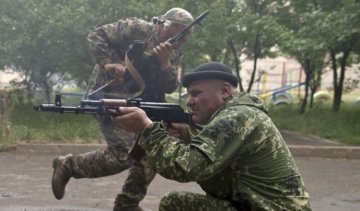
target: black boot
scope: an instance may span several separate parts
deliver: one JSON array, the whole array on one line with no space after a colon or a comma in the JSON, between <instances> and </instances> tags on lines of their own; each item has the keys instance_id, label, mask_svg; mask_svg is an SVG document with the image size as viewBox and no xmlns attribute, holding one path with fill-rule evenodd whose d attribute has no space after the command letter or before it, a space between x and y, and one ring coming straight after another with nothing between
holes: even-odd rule
<instances>
[{"instance_id":1,"label":"black boot","mask_svg":"<svg viewBox=\"0 0 360 211\"><path fill-rule=\"evenodd\" d=\"M65 188L67 184L72 176L71 166L67 160L68 159L73 155L70 154L66 156L62 156L58 157L53 160L53 167L54 169L52 179L52 190L55 197L55 198L59 200L62 199L65 193Z\"/></svg>"}]
</instances>

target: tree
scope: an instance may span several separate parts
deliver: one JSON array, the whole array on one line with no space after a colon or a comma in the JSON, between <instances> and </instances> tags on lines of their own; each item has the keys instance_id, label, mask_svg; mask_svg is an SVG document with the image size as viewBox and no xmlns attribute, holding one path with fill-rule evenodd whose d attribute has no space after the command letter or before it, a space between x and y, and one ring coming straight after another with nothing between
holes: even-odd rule
<instances>
[{"instance_id":1,"label":"tree","mask_svg":"<svg viewBox=\"0 0 360 211\"><path fill-rule=\"evenodd\" d=\"M275 18L279 10L283 4L281 1L265 1L267 0L259 1L246 0L244 1L238 1L238 13L239 19L237 23L239 27L240 25L242 30L237 33L234 33L233 36L237 36L241 35L242 42L238 38L237 40L243 43L243 55L245 55L247 59L253 59L253 68L249 82L246 92L250 92L255 79L255 76L257 72L257 64L259 59L269 57L273 57L277 54L275 48L279 35L280 27Z\"/></svg>"},{"instance_id":2,"label":"tree","mask_svg":"<svg viewBox=\"0 0 360 211\"><path fill-rule=\"evenodd\" d=\"M282 14L278 20L283 25L283 31L279 45L283 52L295 58L303 67L305 74L305 95L301 104L300 113L304 113L308 104L308 99L310 95L310 107L312 107L313 97L317 87L319 86L323 69L326 63L326 45L323 38L322 29L323 14L316 11L318 4L313 1L297 1L295 0L284 6Z\"/></svg>"},{"instance_id":3,"label":"tree","mask_svg":"<svg viewBox=\"0 0 360 211\"><path fill-rule=\"evenodd\" d=\"M75 0L71 1L65 0L61 0L57 1L53 0L46 1L36 0L19 0L15 1L7 0L3 0L0 14L0 30L2 31L0 39L4 45L0 46L0 66L10 66L25 77L14 82L15 86L25 86L29 93L33 93L38 88L45 91L46 98L50 101L52 90L55 85L68 83L73 80L79 85L85 87L88 80L94 63L88 49L88 45L86 39L87 34L96 27L105 23L114 22L119 18L138 14L132 4L128 4L128 1L115 1Z\"/></svg>"},{"instance_id":4,"label":"tree","mask_svg":"<svg viewBox=\"0 0 360 211\"><path fill-rule=\"evenodd\" d=\"M351 54L356 52L360 42L360 1L341 1L337 4L334 4L331 12L327 12L324 22L330 27L326 28L328 33L331 34L330 39L328 39L327 45L329 52L331 62L331 66L333 70L334 99L332 108L333 112L338 112L340 108L346 73L347 67L354 63L351 59Z\"/></svg>"},{"instance_id":5,"label":"tree","mask_svg":"<svg viewBox=\"0 0 360 211\"><path fill-rule=\"evenodd\" d=\"M359 41L360 31L359 27L360 11L359 12L360 1L356 0L344 0L340 1L336 0L332 0L328 1L324 0L320 0L316 1L310 1L307 8L310 14L315 17L307 26L313 26L312 30L318 34L312 34L312 39L317 40L317 43L322 43L324 49L326 49L328 62L333 70L334 99L332 111L339 112L344 85L346 68L355 62L349 59L356 50L356 46L359 46ZM292 1L295 2L299 8L303 7L305 1Z\"/></svg>"}]
</instances>

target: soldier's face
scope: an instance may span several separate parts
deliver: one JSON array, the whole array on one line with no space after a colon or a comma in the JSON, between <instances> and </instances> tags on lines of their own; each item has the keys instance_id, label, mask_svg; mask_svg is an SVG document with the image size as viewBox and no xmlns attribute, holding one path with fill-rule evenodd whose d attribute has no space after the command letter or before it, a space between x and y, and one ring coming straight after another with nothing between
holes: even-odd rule
<instances>
[{"instance_id":1,"label":"soldier's face","mask_svg":"<svg viewBox=\"0 0 360 211\"><path fill-rule=\"evenodd\" d=\"M180 24L172 23L170 27L166 30L166 36L165 40L167 40L176 35L182 30L187 27L185 26ZM178 44L184 44L188 40L192 33L193 29L194 28L190 28L187 32L185 36L181 38L178 42Z\"/></svg>"},{"instance_id":2,"label":"soldier's face","mask_svg":"<svg viewBox=\"0 0 360 211\"><path fill-rule=\"evenodd\" d=\"M199 124L204 124L208 122L215 111L221 107L224 102L223 87L224 82L219 80L197 80L199 81L192 82L189 86L187 90L189 95L187 99L187 106L191 109L193 122Z\"/></svg>"}]
</instances>

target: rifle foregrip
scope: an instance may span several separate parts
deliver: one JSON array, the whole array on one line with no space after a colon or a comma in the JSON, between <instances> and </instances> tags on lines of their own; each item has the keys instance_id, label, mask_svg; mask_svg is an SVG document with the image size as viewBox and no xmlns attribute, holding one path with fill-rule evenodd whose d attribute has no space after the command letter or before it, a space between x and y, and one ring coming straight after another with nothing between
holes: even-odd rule
<instances>
[{"instance_id":1,"label":"rifle foregrip","mask_svg":"<svg viewBox=\"0 0 360 211\"><path fill-rule=\"evenodd\" d=\"M42 111L47 112L67 113L84 114L106 114L104 110L100 109L100 107L91 107L71 106L58 106L54 104L39 104L34 106L34 110L40 112Z\"/></svg>"}]
</instances>

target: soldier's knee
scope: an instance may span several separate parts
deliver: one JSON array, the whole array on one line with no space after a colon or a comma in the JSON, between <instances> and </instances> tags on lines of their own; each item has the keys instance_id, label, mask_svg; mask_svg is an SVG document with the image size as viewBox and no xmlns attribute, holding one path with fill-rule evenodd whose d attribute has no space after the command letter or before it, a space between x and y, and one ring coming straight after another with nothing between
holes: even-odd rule
<instances>
[{"instance_id":1,"label":"soldier's knee","mask_svg":"<svg viewBox=\"0 0 360 211\"><path fill-rule=\"evenodd\" d=\"M171 191L173 192L169 192L164 195L161 199L161 202L171 202L177 200L179 198L179 194L178 191Z\"/></svg>"},{"instance_id":2,"label":"soldier's knee","mask_svg":"<svg viewBox=\"0 0 360 211\"><path fill-rule=\"evenodd\" d=\"M168 193L167 193L161 198L159 208L160 211L171 210L177 210L177 208L182 207L182 203L185 201L183 199L186 195L186 193L182 191L173 191Z\"/></svg>"}]
</instances>

